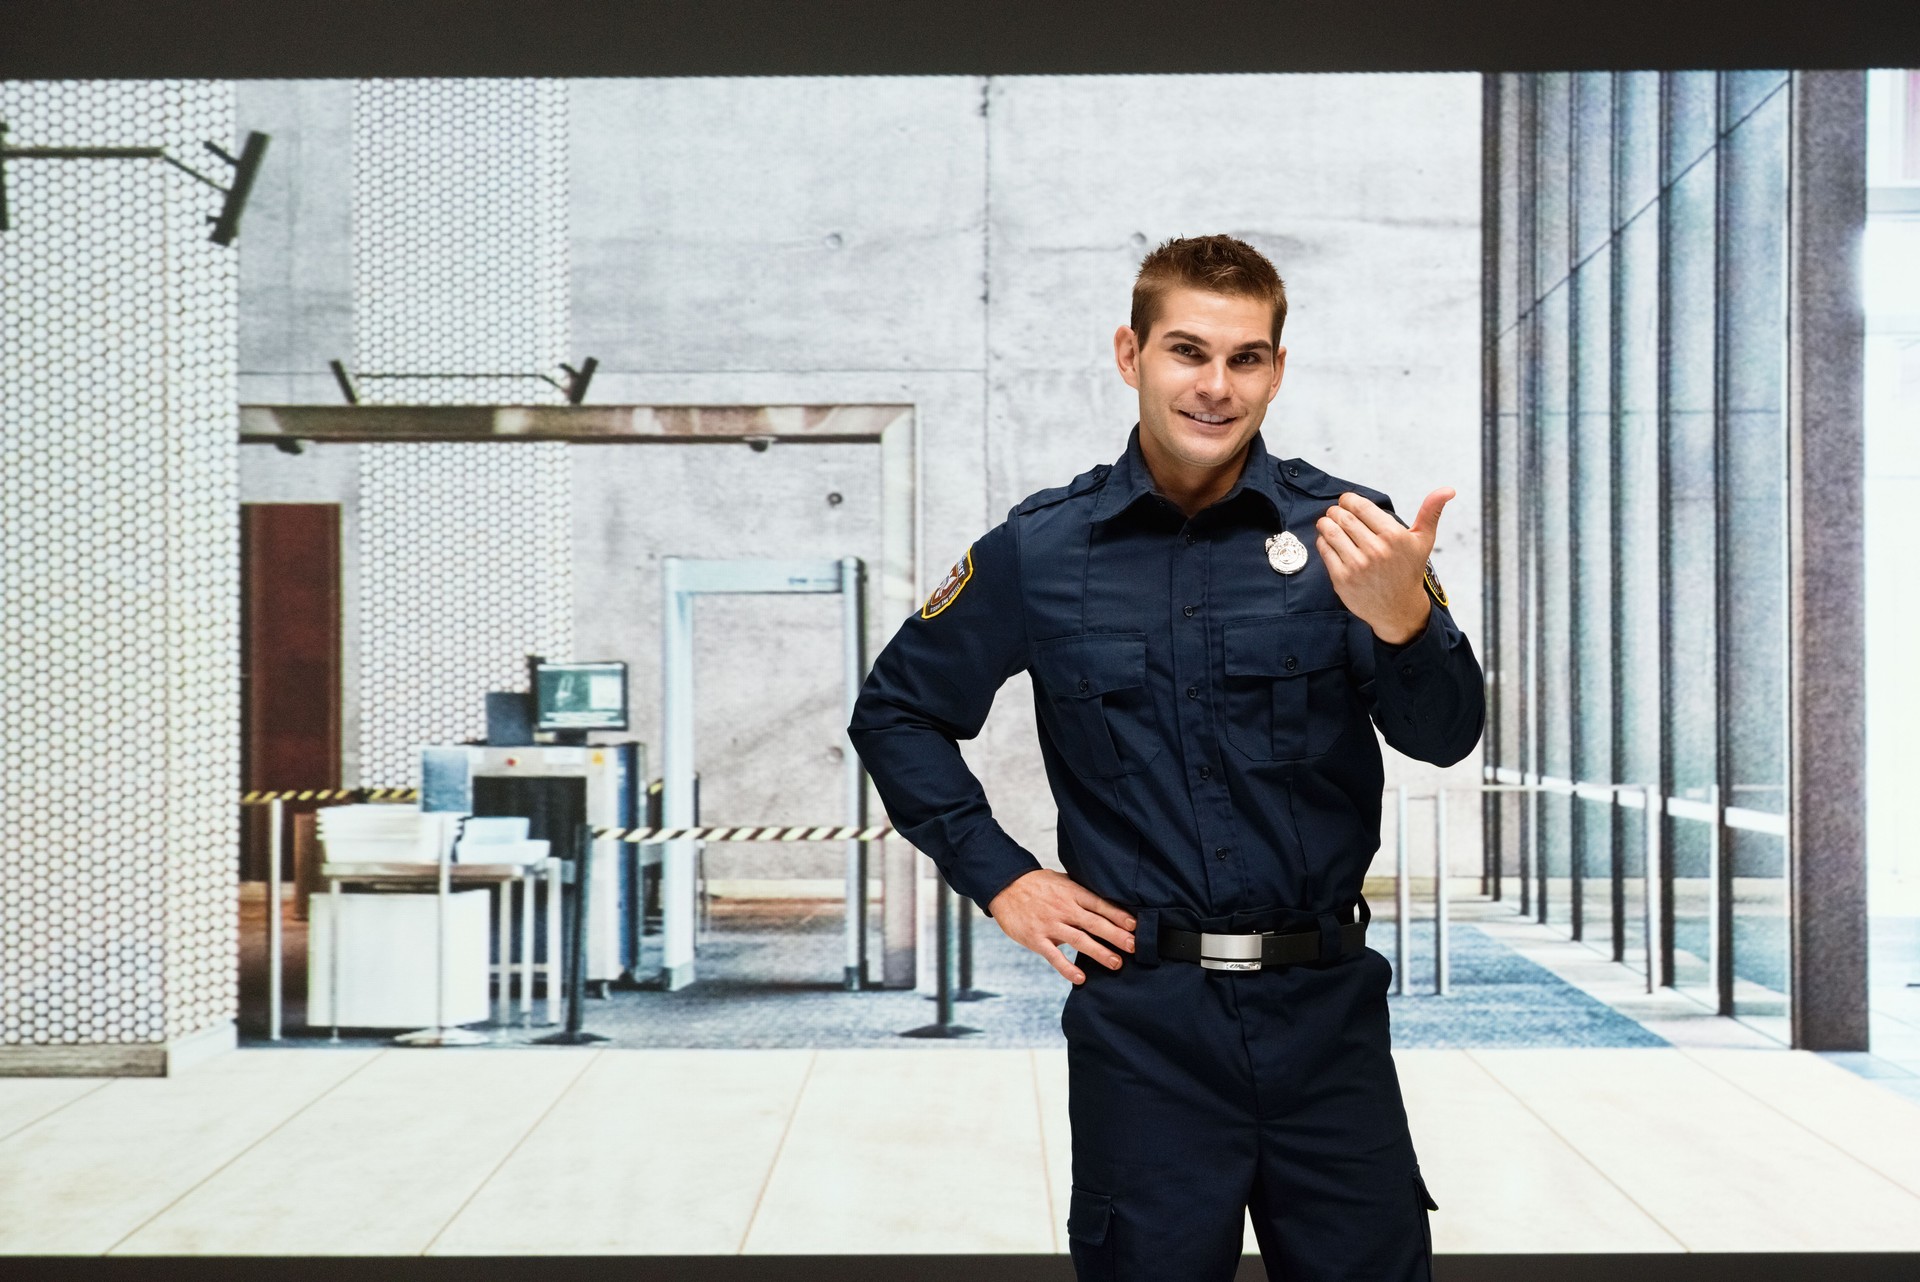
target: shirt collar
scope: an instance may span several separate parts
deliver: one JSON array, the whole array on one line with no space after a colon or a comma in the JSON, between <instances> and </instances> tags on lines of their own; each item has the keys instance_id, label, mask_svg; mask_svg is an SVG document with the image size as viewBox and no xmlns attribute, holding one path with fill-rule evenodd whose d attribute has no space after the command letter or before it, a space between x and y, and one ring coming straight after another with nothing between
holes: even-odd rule
<instances>
[{"instance_id":1,"label":"shirt collar","mask_svg":"<svg viewBox=\"0 0 1920 1282\"><path fill-rule=\"evenodd\" d=\"M1128 509L1143 498L1156 493L1152 477L1139 445L1140 430L1137 422L1130 433L1125 452L1113 466L1091 515L1093 522L1104 521ZM1241 475L1218 503L1230 501L1246 489L1262 496L1278 519L1285 520L1285 508L1276 483L1276 469L1261 434L1256 432L1250 442Z\"/></svg>"}]
</instances>

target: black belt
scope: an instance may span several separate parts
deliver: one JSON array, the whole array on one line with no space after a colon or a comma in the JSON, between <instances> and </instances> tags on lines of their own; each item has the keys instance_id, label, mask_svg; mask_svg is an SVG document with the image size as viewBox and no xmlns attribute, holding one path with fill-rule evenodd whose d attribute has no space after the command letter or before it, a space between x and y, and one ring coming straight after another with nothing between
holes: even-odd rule
<instances>
[{"instance_id":1,"label":"black belt","mask_svg":"<svg viewBox=\"0 0 1920 1282\"><path fill-rule=\"evenodd\" d=\"M1223 934L1190 931L1162 926L1158 933L1158 950L1160 958L1196 962L1209 970L1256 971L1264 968L1314 962L1322 959L1320 930L1274 933ZM1356 954L1364 948L1367 922L1361 921L1338 925L1339 955Z\"/></svg>"}]
</instances>

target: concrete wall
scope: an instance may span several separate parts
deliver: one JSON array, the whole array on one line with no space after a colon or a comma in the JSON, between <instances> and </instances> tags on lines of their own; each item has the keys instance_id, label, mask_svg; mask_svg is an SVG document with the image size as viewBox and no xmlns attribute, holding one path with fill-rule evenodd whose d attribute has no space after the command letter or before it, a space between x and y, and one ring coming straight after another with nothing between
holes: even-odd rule
<instances>
[{"instance_id":1,"label":"concrete wall","mask_svg":"<svg viewBox=\"0 0 1920 1282\"><path fill-rule=\"evenodd\" d=\"M1471 635L1478 632L1479 80L1466 75L607 80L572 83L570 205L573 352L602 362L589 399L602 403L913 403L924 439L922 582L929 584L1017 499L1119 454L1136 411L1109 355L1140 255L1166 236L1228 230L1268 251L1290 284L1289 378L1268 418L1268 445L1390 492L1408 511L1435 485L1462 491L1444 519L1435 562ZM632 662L637 737L657 743L658 556L876 554L878 492L872 446L573 447L576 653ZM822 600L764 600L703 605L698 630L705 813L719 821L837 819L840 740L837 613ZM242 85L241 127L273 115L287 130L313 132L285 186L260 191L247 252L300 261L244 268L241 329L276 332L243 349L243 400L335 400L323 364L346 333L319 283L350 259L349 232L314 188L350 190L337 111L350 84ZM1005 687L982 739L964 747L1013 835L1051 861L1054 818L1035 743L1030 689L1022 676ZM836 874L838 852L715 852L714 875ZM1459 871L1478 869L1477 807L1455 806ZM297 491L278 458L245 468L242 481ZM1389 781L1430 784L1437 772L1389 757ZM274 221L296 217L309 236L276 235ZM1478 779L1473 758L1453 771L1460 783Z\"/></svg>"}]
</instances>

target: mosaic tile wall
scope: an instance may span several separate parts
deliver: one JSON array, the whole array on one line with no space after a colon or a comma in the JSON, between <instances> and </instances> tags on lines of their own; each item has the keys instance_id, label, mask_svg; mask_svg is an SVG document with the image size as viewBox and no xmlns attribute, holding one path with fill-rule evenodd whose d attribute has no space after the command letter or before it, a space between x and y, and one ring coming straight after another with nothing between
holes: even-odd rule
<instances>
[{"instance_id":1,"label":"mosaic tile wall","mask_svg":"<svg viewBox=\"0 0 1920 1282\"><path fill-rule=\"evenodd\" d=\"M568 349L567 85L533 80L360 81L354 102L354 192L355 366L365 402L396 404L518 404L562 402L560 391L528 375L557 375ZM484 731L484 692L525 687L525 655L568 656L572 632L571 525L566 445L423 444L364 447L361 451L361 779L368 786L416 783L418 745L476 737Z\"/></svg>"},{"instance_id":2,"label":"mosaic tile wall","mask_svg":"<svg viewBox=\"0 0 1920 1282\"><path fill-rule=\"evenodd\" d=\"M236 253L205 238L219 195L157 160L13 161L7 169L11 230L0 234L0 600L0 740L9 745L0 815L9 846L0 864L0 1045L162 1042L232 1019L236 1006L235 858L239 769L235 377ZM0 112L13 146L162 146L196 166L217 167L201 143L235 144L232 85L202 82L0 82Z\"/></svg>"}]
</instances>

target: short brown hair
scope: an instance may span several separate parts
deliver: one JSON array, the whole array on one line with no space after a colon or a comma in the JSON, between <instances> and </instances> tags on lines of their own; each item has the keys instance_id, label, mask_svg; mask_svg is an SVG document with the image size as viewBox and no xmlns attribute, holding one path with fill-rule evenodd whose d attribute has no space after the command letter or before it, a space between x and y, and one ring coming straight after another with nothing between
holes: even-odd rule
<instances>
[{"instance_id":1,"label":"short brown hair","mask_svg":"<svg viewBox=\"0 0 1920 1282\"><path fill-rule=\"evenodd\" d=\"M1138 341L1144 345L1150 325L1158 318L1164 296L1173 289L1183 287L1271 302L1273 313L1271 340L1277 348L1288 309L1284 283L1269 260L1246 242L1224 234L1169 239L1153 250L1142 260L1133 289L1130 323Z\"/></svg>"}]
</instances>

